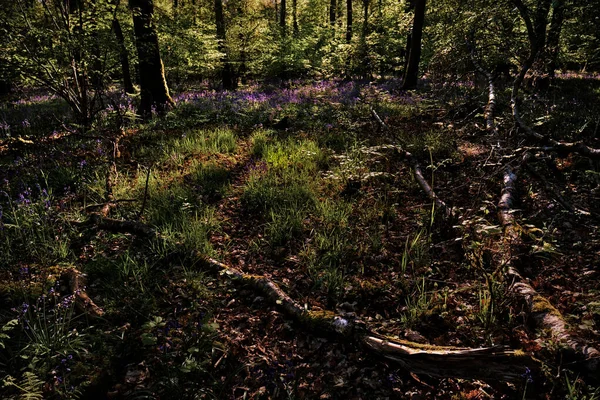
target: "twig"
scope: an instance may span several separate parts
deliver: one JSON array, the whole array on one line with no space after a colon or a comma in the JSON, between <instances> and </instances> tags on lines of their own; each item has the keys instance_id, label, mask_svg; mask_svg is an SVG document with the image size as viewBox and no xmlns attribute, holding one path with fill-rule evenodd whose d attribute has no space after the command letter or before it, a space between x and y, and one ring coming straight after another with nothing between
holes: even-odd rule
<instances>
[{"instance_id":1,"label":"twig","mask_svg":"<svg viewBox=\"0 0 600 400\"><path fill-rule=\"evenodd\" d=\"M149 180L152 166L149 166L148 169L145 183L145 187L143 200L142 204L137 220L139 221L143 215L146 205L148 196Z\"/></svg>"}]
</instances>

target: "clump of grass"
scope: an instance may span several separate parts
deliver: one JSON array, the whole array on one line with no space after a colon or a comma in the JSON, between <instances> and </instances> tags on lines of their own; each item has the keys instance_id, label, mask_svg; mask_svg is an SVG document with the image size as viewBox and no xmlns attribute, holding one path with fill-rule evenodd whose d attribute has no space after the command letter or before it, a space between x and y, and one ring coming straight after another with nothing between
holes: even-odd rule
<instances>
[{"instance_id":1,"label":"clump of grass","mask_svg":"<svg viewBox=\"0 0 600 400\"><path fill-rule=\"evenodd\" d=\"M250 153L255 157L262 158L266 152L268 144L271 140L271 136L273 135L273 131L269 130L262 129L258 129L252 133L251 138L251 148Z\"/></svg>"},{"instance_id":2,"label":"clump of grass","mask_svg":"<svg viewBox=\"0 0 600 400\"><path fill-rule=\"evenodd\" d=\"M223 195L227 188L230 178L230 171L215 163L206 163L204 164L196 164L191 175L193 182L201 194L210 196Z\"/></svg>"}]
</instances>

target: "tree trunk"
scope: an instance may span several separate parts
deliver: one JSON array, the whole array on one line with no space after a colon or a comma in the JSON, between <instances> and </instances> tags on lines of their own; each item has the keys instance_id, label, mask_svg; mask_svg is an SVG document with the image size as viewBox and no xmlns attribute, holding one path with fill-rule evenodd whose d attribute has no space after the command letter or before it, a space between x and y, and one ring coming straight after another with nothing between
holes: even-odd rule
<instances>
[{"instance_id":1,"label":"tree trunk","mask_svg":"<svg viewBox=\"0 0 600 400\"><path fill-rule=\"evenodd\" d=\"M370 0L363 0L363 24L362 28L361 37L362 41L365 41L367 35L368 29L368 20L369 12L368 14Z\"/></svg>"},{"instance_id":2,"label":"tree trunk","mask_svg":"<svg viewBox=\"0 0 600 400\"><path fill-rule=\"evenodd\" d=\"M346 0L346 32L346 42L349 43L351 42L353 33L352 28L353 20L352 22L353 16L353 7L352 0Z\"/></svg>"},{"instance_id":3,"label":"tree trunk","mask_svg":"<svg viewBox=\"0 0 600 400\"><path fill-rule=\"evenodd\" d=\"M553 11L550 26L547 37L547 42L546 46L548 59L547 62L547 72L551 79L554 77L557 66L557 61L559 49L560 36L565 15L565 5L563 0L559 0L553 3Z\"/></svg>"},{"instance_id":4,"label":"tree trunk","mask_svg":"<svg viewBox=\"0 0 600 400\"><path fill-rule=\"evenodd\" d=\"M415 2L413 28L412 26L410 51L408 57L408 64L405 72L403 86L401 87L405 90L415 89L418 81L418 72L421 55L421 46L426 6L426 0L416 0Z\"/></svg>"},{"instance_id":5,"label":"tree trunk","mask_svg":"<svg viewBox=\"0 0 600 400\"><path fill-rule=\"evenodd\" d=\"M293 30L294 36L297 36L299 32L299 28L297 20L297 0L292 0L292 5L293 11L292 9L293 15Z\"/></svg>"},{"instance_id":6,"label":"tree trunk","mask_svg":"<svg viewBox=\"0 0 600 400\"><path fill-rule=\"evenodd\" d=\"M229 90L234 88L234 84L232 75L231 65L228 58L226 43L226 30L223 11L223 5L222 0L215 0L214 4L215 6L215 14L218 45L218 49L223 55L221 59L223 66L221 73L223 88Z\"/></svg>"},{"instance_id":7,"label":"tree trunk","mask_svg":"<svg viewBox=\"0 0 600 400\"><path fill-rule=\"evenodd\" d=\"M283 36L287 35L286 34L286 0L281 0L280 9L280 24Z\"/></svg>"},{"instance_id":8,"label":"tree trunk","mask_svg":"<svg viewBox=\"0 0 600 400\"><path fill-rule=\"evenodd\" d=\"M337 7L336 0L330 0L329 19L329 20L331 26L335 26L336 18L336 13Z\"/></svg>"},{"instance_id":9,"label":"tree trunk","mask_svg":"<svg viewBox=\"0 0 600 400\"><path fill-rule=\"evenodd\" d=\"M116 37L119 48L119 54L121 65L122 74L123 82L123 87L126 93L130 94L135 93L131 77L129 61L127 49L125 45L125 41L121 26L117 18L114 18L112 22L112 28Z\"/></svg>"},{"instance_id":10,"label":"tree trunk","mask_svg":"<svg viewBox=\"0 0 600 400\"><path fill-rule=\"evenodd\" d=\"M152 21L154 8L153 0L129 0L129 5L133 12L134 31L139 62L139 72L141 92L140 114L146 117L150 115L153 107L156 107L156 112L163 113L175 105L170 95L166 80L164 74L164 67L160 56L157 33Z\"/></svg>"}]
</instances>

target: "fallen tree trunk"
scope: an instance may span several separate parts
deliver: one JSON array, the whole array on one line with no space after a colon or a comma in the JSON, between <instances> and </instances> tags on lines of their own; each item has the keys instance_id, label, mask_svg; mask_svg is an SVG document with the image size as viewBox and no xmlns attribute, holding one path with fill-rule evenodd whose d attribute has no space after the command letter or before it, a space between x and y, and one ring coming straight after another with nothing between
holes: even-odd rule
<instances>
[{"instance_id":1,"label":"fallen tree trunk","mask_svg":"<svg viewBox=\"0 0 600 400\"><path fill-rule=\"evenodd\" d=\"M504 175L504 182L498 207L498 217L501 224L504 228L504 256L500 262L507 268L507 276L511 282L510 290L523 300L526 306L526 312L535 321L538 332L547 331L553 340L566 346L574 352L587 360L586 367L592 371L596 371L600 362L600 352L594 348L583 343L569 332L564 318L558 310L544 297L539 294L527 281L513 265L514 254L512 249L521 242L520 235L513 213L517 194L516 184L518 176L513 171L507 170Z\"/></svg>"}]
</instances>

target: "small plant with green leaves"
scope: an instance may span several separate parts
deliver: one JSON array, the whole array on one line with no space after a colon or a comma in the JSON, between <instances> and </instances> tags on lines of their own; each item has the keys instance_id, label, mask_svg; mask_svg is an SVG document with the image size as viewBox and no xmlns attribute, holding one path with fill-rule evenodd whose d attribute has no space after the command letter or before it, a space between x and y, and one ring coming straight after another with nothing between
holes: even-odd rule
<instances>
[{"instance_id":1,"label":"small plant with green leaves","mask_svg":"<svg viewBox=\"0 0 600 400\"><path fill-rule=\"evenodd\" d=\"M425 282L425 277L422 277L422 279L416 282L412 294L406 297L405 309L401 316L401 321L405 328L413 328L421 319L425 315L433 308L433 297L428 294Z\"/></svg>"}]
</instances>

